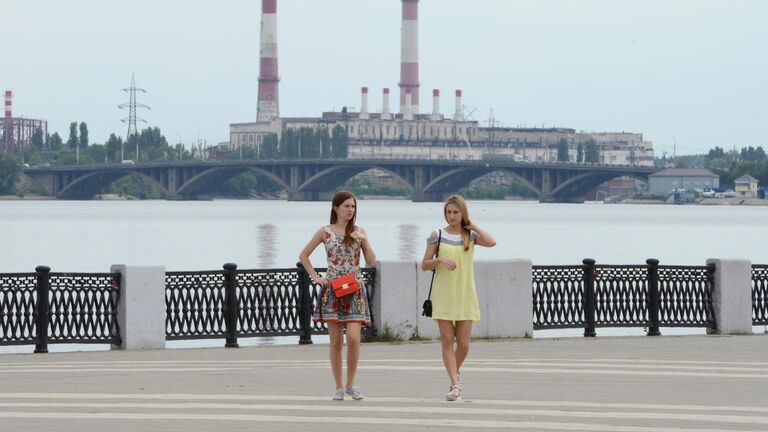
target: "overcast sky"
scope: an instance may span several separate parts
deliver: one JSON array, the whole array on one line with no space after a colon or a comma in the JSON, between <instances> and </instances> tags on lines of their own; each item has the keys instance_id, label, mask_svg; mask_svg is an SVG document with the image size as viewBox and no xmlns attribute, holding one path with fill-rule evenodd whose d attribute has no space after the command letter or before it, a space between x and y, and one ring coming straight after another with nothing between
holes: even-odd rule
<instances>
[{"instance_id":1,"label":"overcast sky","mask_svg":"<svg viewBox=\"0 0 768 432\"><path fill-rule=\"evenodd\" d=\"M567 127L585 131L632 131L654 143L657 155L677 149L677 154L702 153L713 147L768 146L765 127L768 122L768 0L420 0L419 45L422 112L431 112L431 88L442 89L442 113L453 113L453 89L463 89L465 105L484 126L491 114L504 126ZM129 101L124 89L135 72L137 86L148 90L138 98L152 109L138 111L150 126L158 126L171 143L205 140L210 144L228 140L229 123L255 121L259 56L260 0L1 0L0 5L0 90L14 90L14 116L47 119L50 132L58 131L66 140L70 121L87 122L93 142L103 143L111 132L124 136L128 127L119 121L128 115L116 105ZM381 111L381 87L391 87L396 105L400 55L400 0L278 0L278 38L281 116L318 116L323 111L360 106L360 86L370 86L369 110Z\"/></svg>"}]
</instances>

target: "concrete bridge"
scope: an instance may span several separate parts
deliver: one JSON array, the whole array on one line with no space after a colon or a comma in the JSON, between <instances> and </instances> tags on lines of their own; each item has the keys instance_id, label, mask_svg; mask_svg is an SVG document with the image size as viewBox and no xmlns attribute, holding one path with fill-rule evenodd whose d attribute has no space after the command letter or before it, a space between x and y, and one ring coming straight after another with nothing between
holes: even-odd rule
<instances>
[{"instance_id":1,"label":"concrete bridge","mask_svg":"<svg viewBox=\"0 0 768 432\"><path fill-rule=\"evenodd\" d=\"M339 160L263 160L174 162L158 163L27 168L24 172L34 183L56 197L64 199L90 199L110 184L123 176L134 175L147 179L164 191L169 199L196 199L212 195L225 182L243 172L250 170L270 178L286 190L290 201L311 201L328 199L332 191L357 174L373 168L381 169L405 181L413 190L412 201L441 201L448 195L469 184L472 180L494 171L501 171L525 184L537 193L541 202L583 202L582 195L605 181L622 176L629 176L647 182L647 176L656 170L652 167L559 163L526 163L509 160L406 160L384 159L343 159Z\"/></svg>"}]
</instances>

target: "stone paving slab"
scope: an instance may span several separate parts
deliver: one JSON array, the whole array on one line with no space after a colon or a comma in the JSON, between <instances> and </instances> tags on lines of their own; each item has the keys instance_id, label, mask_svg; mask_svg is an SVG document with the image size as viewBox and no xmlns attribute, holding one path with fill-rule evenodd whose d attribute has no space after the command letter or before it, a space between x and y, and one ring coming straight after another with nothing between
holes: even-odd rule
<instances>
[{"instance_id":1,"label":"stone paving slab","mask_svg":"<svg viewBox=\"0 0 768 432\"><path fill-rule=\"evenodd\" d=\"M328 366L328 345L162 350L0 355L0 430L4 432L27 431L269 431L307 429L318 431L361 429L372 431L460 430L665 431L768 431L768 335L747 336L714 336L595 338L475 341L462 373L465 390L462 402L445 402L448 384L440 357L439 343L364 344L358 382L367 397L362 401L330 401L334 386Z\"/></svg>"}]
</instances>

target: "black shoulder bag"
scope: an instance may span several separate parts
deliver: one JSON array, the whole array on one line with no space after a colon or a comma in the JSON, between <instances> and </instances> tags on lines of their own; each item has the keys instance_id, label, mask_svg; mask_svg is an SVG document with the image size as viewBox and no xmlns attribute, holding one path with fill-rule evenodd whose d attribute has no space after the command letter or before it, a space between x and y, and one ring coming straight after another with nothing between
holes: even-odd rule
<instances>
[{"instance_id":1,"label":"black shoulder bag","mask_svg":"<svg viewBox=\"0 0 768 432\"><path fill-rule=\"evenodd\" d=\"M434 280L435 273L437 266L434 267L432 277L430 284L430 288L428 298L424 301L423 306L423 310L422 315L428 317L432 317L432 308L431 295L432 287ZM442 234L441 230L438 230L439 234L435 256L436 257L438 256L441 239L441 234Z\"/></svg>"}]
</instances>

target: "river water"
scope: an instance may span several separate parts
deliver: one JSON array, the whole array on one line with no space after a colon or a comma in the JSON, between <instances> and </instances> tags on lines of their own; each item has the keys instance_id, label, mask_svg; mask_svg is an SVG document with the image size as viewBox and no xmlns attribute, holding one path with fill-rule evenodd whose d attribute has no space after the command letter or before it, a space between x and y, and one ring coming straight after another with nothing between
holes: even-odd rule
<instances>
[{"instance_id":1,"label":"river water","mask_svg":"<svg viewBox=\"0 0 768 432\"><path fill-rule=\"evenodd\" d=\"M11 201L0 201L0 272L32 272L37 265L47 265L55 272L107 272L112 264L161 265L168 270L219 270L224 263L233 262L243 269L294 267L300 251L316 229L329 222L330 208L329 202L294 202L263 200L165 201ZM604 264L641 264L652 257L667 265L704 265L706 258L745 258L760 264L768 263L768 207L646 205L589 203L581 204L544 204L528 201L469 201L469 213L475 222L496 237L498 245L493 249L477 248L476 259L529 258L536 264L580 265L582 258L593 258ZM366 230L380 261L421 260L429 231L444 225L441 203L414 203L404 200L361 199L358 203L358 224ZM325 267L324 252L319 247L312 256L314 266Z\"/></svg>"}]
</instances>

